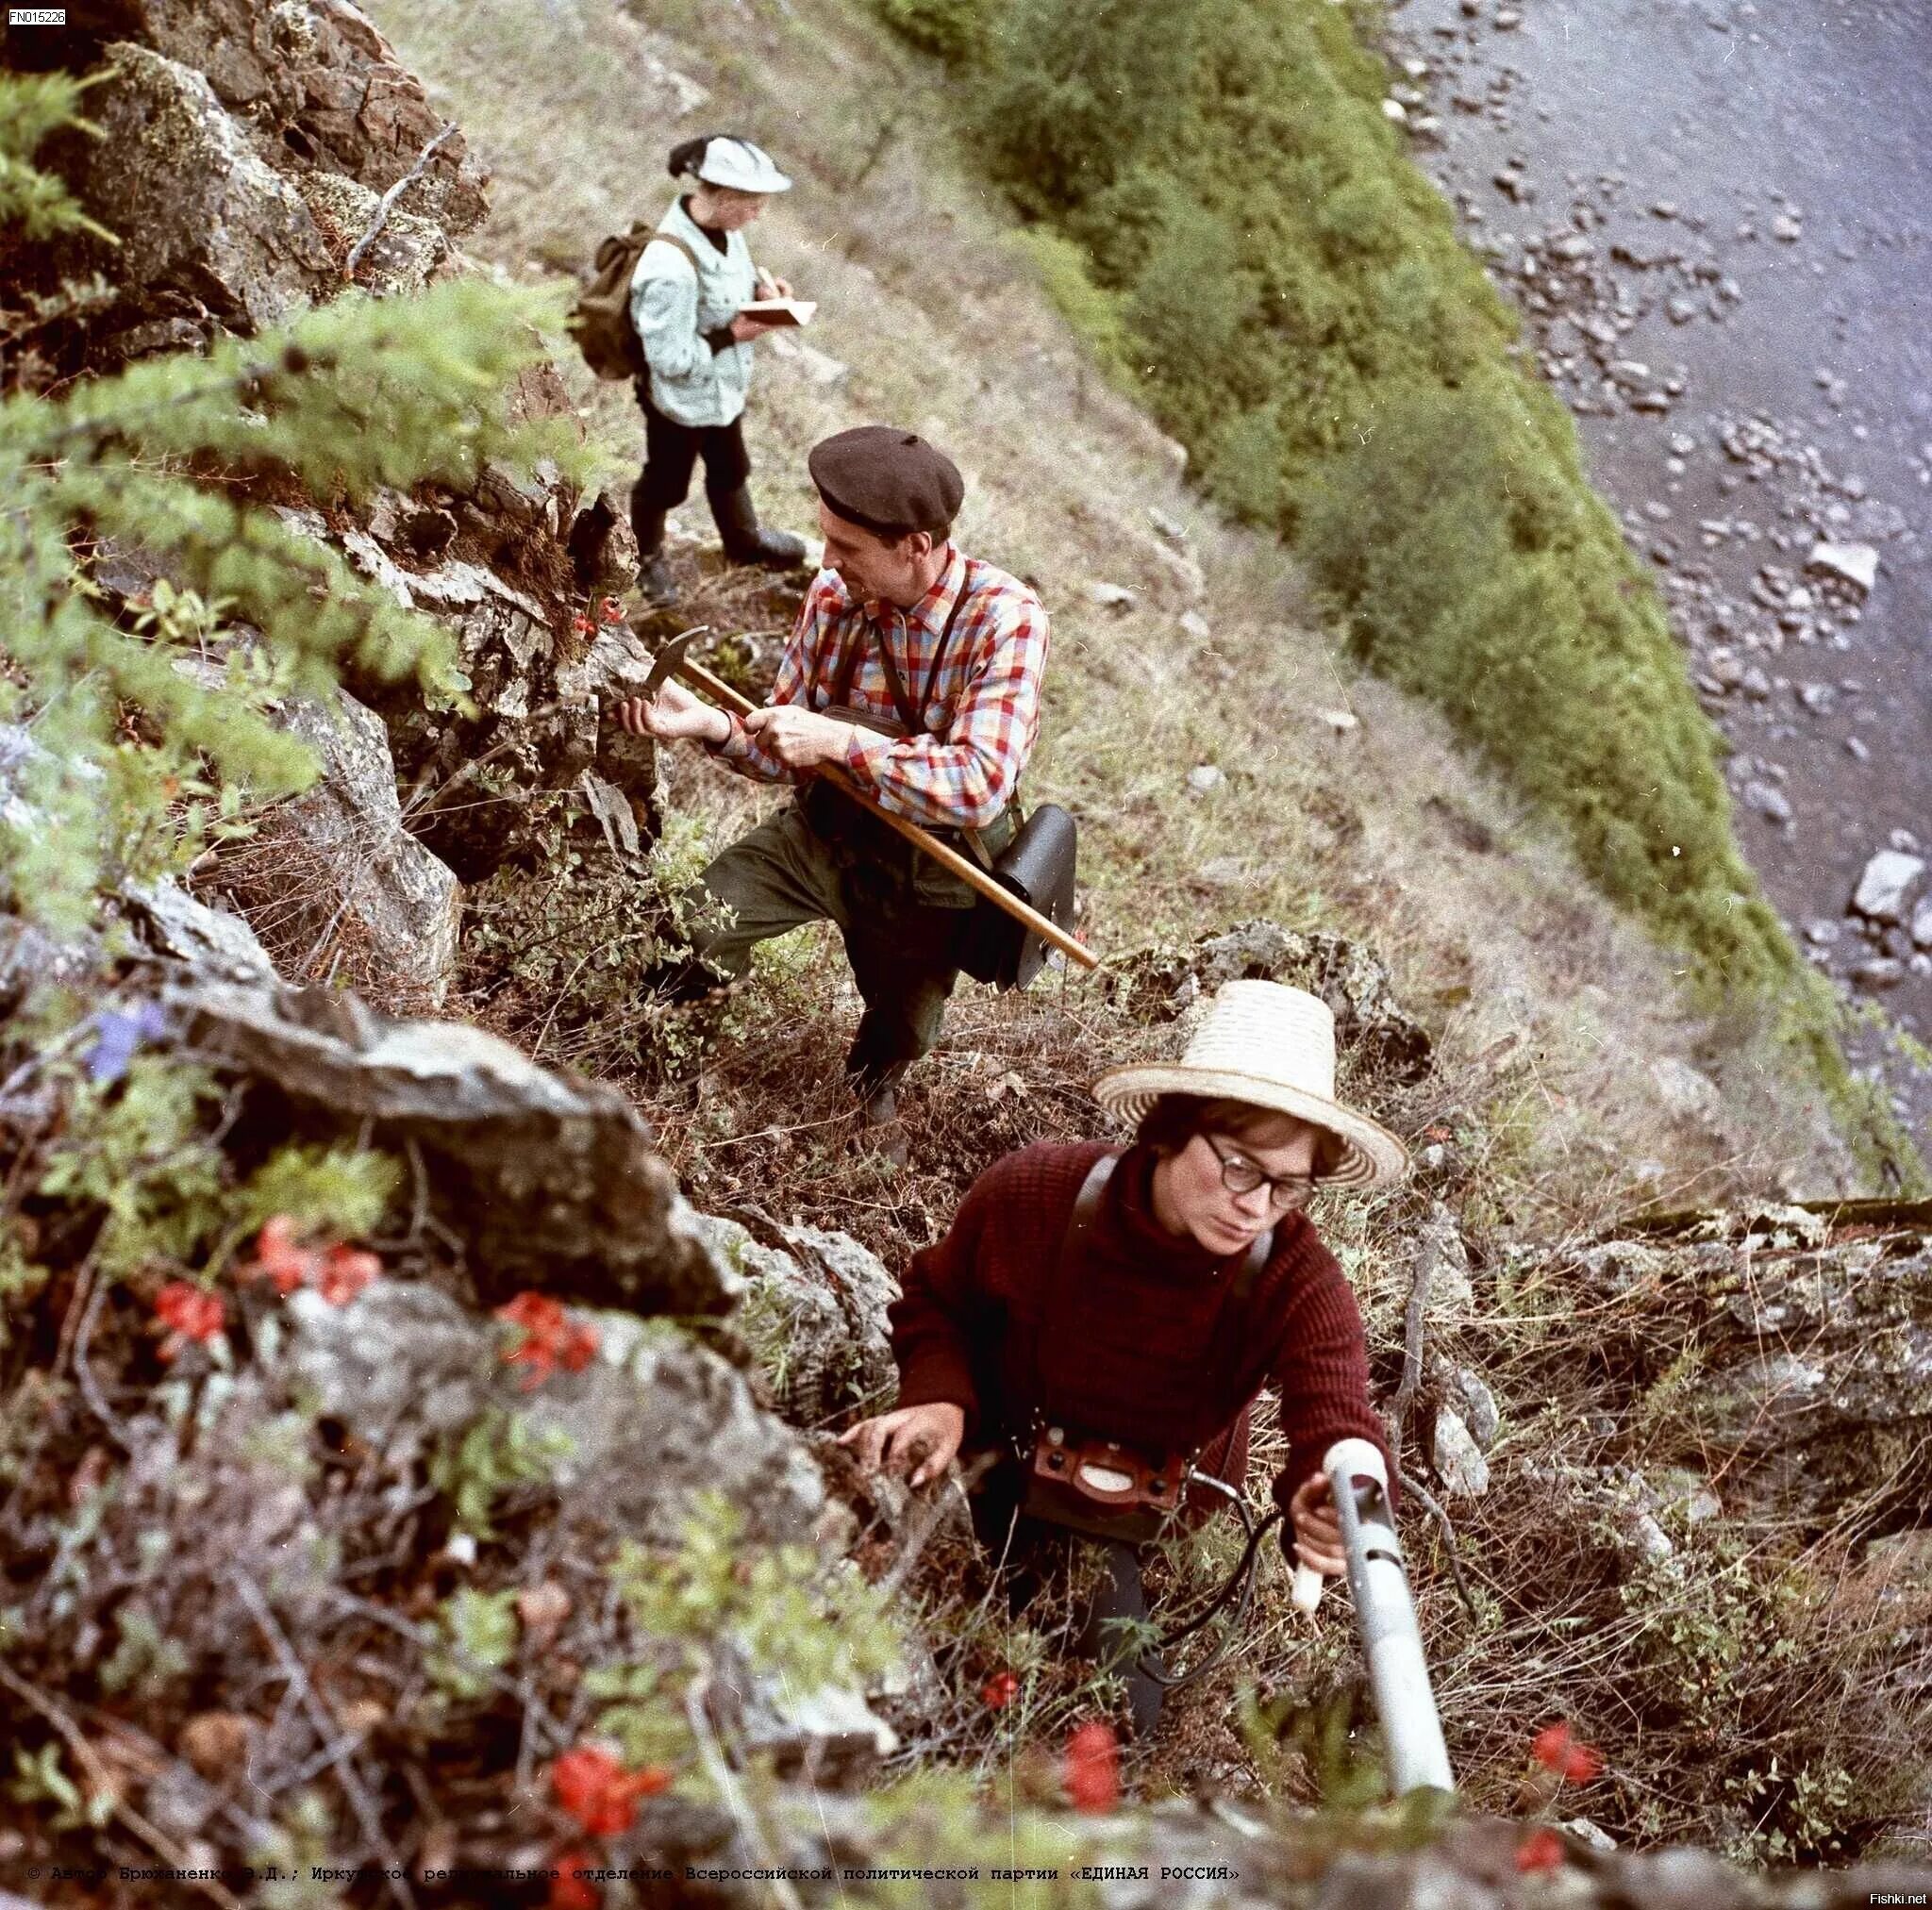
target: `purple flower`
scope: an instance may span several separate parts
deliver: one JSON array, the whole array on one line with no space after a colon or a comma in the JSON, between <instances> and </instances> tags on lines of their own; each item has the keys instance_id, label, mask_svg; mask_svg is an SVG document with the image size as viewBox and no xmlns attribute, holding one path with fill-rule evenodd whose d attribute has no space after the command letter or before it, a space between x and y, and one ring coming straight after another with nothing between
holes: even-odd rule
<instances>
[{"instance_id":1,"label":"purple flower","mask_svg":"<svg viewBox=\"0 0 1932 1910\"><path fill-rule=\"evenodd\" d=\"M91 1077L98 1085L108 1085L124 1077L139 1046L159 1037L166 1029L166 1019L158 1002L146 1001L130 1013L103 1009L93 1018L99 1036L86 1061Z\"/></svg>"}]
</instances>

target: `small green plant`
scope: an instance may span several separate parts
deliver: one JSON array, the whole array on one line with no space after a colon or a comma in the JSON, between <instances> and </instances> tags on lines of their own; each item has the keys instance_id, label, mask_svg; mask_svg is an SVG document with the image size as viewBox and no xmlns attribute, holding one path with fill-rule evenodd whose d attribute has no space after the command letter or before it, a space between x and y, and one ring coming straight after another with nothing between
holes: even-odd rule
<instances>
[{"instance_id":1,"label":"small green plant","mask_svg":"<svg viewBox=\"0 0 1932 1910\"><path fill-rule=\"evenodd\" d=\"M399 1180L393 1157L344 1145L287 1144L239 1183L219 1138L225 1093L210 1072L166 1053L133 1054L118 1074L95 1065L49 1064L68 1094L66 1119L42 1158L34 1191L82 1215L98 1215L91 1254L102 1275L119 1280L138 1271L178 1273L223 1271L237 1249L273 1214L291 1214L307 1227L359 1235L375 1232ZM0 1239L0 1293L28 1294L47 1277L10 1232ZM131 1023L138 1018L108 1012L100 1020ZM114 1027L102 1027L102 1047L115 1037Z\"/></svg>"},{"instance_id":2,"label":"small green plant","mask_svg":"<svg viewBox=\"0 0 1932 1910\"><path fill-rule=\"evenodd\" d=\"M719 1638L725 1638L754 1670L781 1675L806 1693L835 1683L860 1684L895 1667L900 1653L891 1624L872 1587L843 1565L828 1570L809 1547L760 1547L745 1541L742 1514L722 1498L707 1494L692 1511L680 1550L668 1558L632 1541L621 1546L611 1570L612 1581L634 1625L652 1637L672 1643L687 1673L706 1667Z\"/></svg>"},{"instance_id":3,"label":"small green plant","mask_svg":"<svg viewBox=\"0 0 1932 1910\"><path fill-rule=\"evenodd\" d=\"M451 1697L475 1702L490 1695L493 1673L500 1671L514 1656L518 1635L514 1587L491 1593L463 1586L437 1608L437 1627L443 1645L426 1657L425 1669L434 1683Z\"/></svg>"},{"instance_id":4,"label":"small green plant","mask_svg":"<svg viewBox=\"0 0 1932 1910\"><path fill-rule=\"evenodd\" d=\"M99 1676L104 1689L113 1695L127 1691L144 1702L152 1702L189 1669L190 1656L179 1643L160 1633L151 1613L138 1604L124 1607L118 1616L119 1639L113 1654L102 1665Z\"/></svg>"},{"instance_id":5,"label":"small green plant","mask_svg":"<svg viewBox=\"0 0 1932 1910\"><path fill-rule=\"evenodd\" d=\"M634 1657L587 1670L583 1688L603 1702L596 1728L620 1742L629 1764L673 1767L691 1763L694 1752L689 1698L719 1677L741 1692L744 1672L792 1699L805 1699L829 1687L862 1689L899 1664L900 1651L892 1626L872 1587L846 1565L826 1566L810 1548L759 1546L745 1539L742 1516L724 1499L707 1494L695 1504L679 1549L669 1554L626 1539L610 1564L610 1580L645 1651Z\"/></svg>"},{"instance_id":6,"label":"small green plant","mask_svg":"<svg viewBox=\"0 0 1932 1910\"><path fill-rule=\"evenodd\" d=\"M37 1187L42 1196L101 1209L102 1221L94 1250L101 1270L118 1277L154 1259L184 1264L210 1236L224 1174L222 1152L210 1138L219 1093L209 1073L161 1055L137 1055L118 1084L75 1077L66 1134L50 1153Z\"/></svg>"},{"instance_id":7,"label":"small green plant","mask_svg":"<svg viewBox=\"0 0 1932 1910\"><path fill-rule=\"evenodd\" d=\"M559 1426L540 1426L527 1415L491 1406L459 1435L446 1436L430 1460L429 1483L451 1500L457 1527L485 1543L495 1538L491 1517L500 1500L520 1488L548 1484L577 1448L574 1437Z\"/></svg>"},{"instance_id":8,"label":"small green plant","mask_svg":"<svg viewBox=\"0 0 1932 1910\"><path fill-rule=\"evenodd\" d=\"M14 1747L15 1775L7 1787L16 1802L26 1804L46 1803L55 1807L49 1827L57 1833L84 1829L102 1830L112 1819L115 1806L114 1793L104 1788L85 1794L63 1769L60 1746L50 1741L34 1752Z\"/></svg>"}]
</instances>

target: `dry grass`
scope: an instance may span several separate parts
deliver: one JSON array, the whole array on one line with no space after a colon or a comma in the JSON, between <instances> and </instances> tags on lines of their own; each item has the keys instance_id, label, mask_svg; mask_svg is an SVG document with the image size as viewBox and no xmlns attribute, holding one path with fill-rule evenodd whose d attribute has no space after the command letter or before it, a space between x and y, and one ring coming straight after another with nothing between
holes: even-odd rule
<instances>
[{"instance_id":1,"label":"dry grass","mask_svg":"<svg viewBox=\"0 0 1932 1910\"><path fill-rule=\"evenodd\" d=\"M1589 1216L1631 1196L1682 1202L1781 1187L1812 1194L1844 1186L1851 1170L1825 1120L1755 1028L1717 1027L1684 1005L1669 960L1593 894L1564 854L1461 758L1433 713L1354 670L1308 619L1291 566L1273 543L1224 525L1184 488L1165 440L1096 376L979 191L959 174L909 73L883 91L873 30L825 4L734 13L728 41L709 14L654 9L655 33L606 0L545 11L438 1L375 11L496 174L492 215L474 247L510 275L548 274L586 259L598 236L668 197L660 153L695 124L732 121L769 140L800 179L756 231L758 254L824 303L810 341L852 367L838 385L814 385L792 361L764 357L750 422L759 503L771 521L811 527L803 453L822 434L868 417L900 418L954 448L970 482L961 540L1038 584L1055 615L1056 646L1031 794L1068 802L1082 818L1088 936L1107 953L1258 915L1338 928L1375 944L1453 1061L1491 1054L1505 1040L1532 1066L1501 1126L1520 1138L1520 1190L1504 1204L1524 1222ZM626 387L598 386L567 358L564 373L623 482L641 432ZM1720 1080L1724 1103L1716 1121L1676 1121L1660 1108L1649 1064L1665 1055L1690 1060ZM679 765L673 798L723 832L739 826L761 798ZM653 62L674 65L713 90L713 102L681 121ZM1140 593L1126 613L1095 607L1084 592L1096 580ZM1210 761L1229 779L1206 800L1185 794L1187 770ZM1184 558L1153 528L1150 508L1188 527ZM872 157L885 112L896 128L859 186L846 187ZM681 513L693 533L709 534L701 499ZM1350 710L1359 726L1338 735L1322 713ZM1206 639L1180 626L1190 607L1208 623ZM694 622L730 607L697 596Z\"/></svg>"},{"instance_id":2,"label":"dry grass","mask_svg":"<svg viewBox=\"0 0 1932 1910\"><path fill-rule=\"evenodd\" d=\"M1628 1611L1596 1505L1551 1484L1607 1456L1599 1412L1618 1423L1620 1462L1674 1463L1677 1424L1595 1363L1598 1325L1561 1292L1502 1291L1496 1276L1510 1240L1569 1238L1631 1208L1847 1187L1848 1156L1761 1030L1693 1012L1670 960L1591 890L1562 850L1459 756L1433 713L1350 667L1312 619L1280 549L1222 523L1184 488L1171 446L1094 374L988 204L871 29L827 0L733 11L656 8L654 33L607 0L545 10L429 0L372 8L497 174L494 213L475 248L509 275L548 274L584 261L599 235L662 203L661 151L698 125L737 125L771 144L800 180L755 235L759 256L824 304L810 341L851 368L829 387L776 356L762 360L750 425L760 506L771 522L810 527L804 451L825 431L886 416L954 448L970 482L962 541L1038 584L1056 618L1045 725L1028 794L1068 802L1083 822L1084 935L1112 957L1262 915L1370 942L1436 1040L1436 1069L1417 1088L1370 1094L1399 1131L1446 1138L1445 1162L1405 1190L1317 1217L1362 1298L1380 1392L1392 1387L1418 1219L1432 1197L1457 1208L1483 1282L1474 1316L1432 1324L1429 1352L1481 1367L1503 1407L1505 1488L1460 1522L1479 1616L1465 1612L1426 1524L1410 1528L1422 1608L1453 1747L1476 1802L1509 1809L1530 1731L1566 1714L1614 1738L1628 1772L1576 1803L1640 1834L1749 1836L1756 1804L1708 1824L1710 1753L1690 1732L1657 1727L1654 1684L1672 1673L1673 1628L1722 1653L1729 1625L1787 1625L1817 1672L1738 1684L1722 1719L1754 1753L1818 1742L1802 1706L1853 1708L1848 1683L1892 1662L1870 1575L1741 1525L1689 1557L1683 1585ZM583 1024L545 1053L614 1071L638 1096L695 1204L844 1228L894 1262L941 1230L973 1175L1010 1147L1102 1131L1085 1089L1106 1066L1168 1046L1171 1030L1124 1021L1102 982L1054 978L1017 999L961 985L944 1041L902 1095L913 1166L898 1175L856 1153L838 1067L858 1005L827 929L777 944L684 1078L610 1059L612 1022ZM1207 1781L1310 1795L1333 1775L1311 1741L1274 1755L1236 1729L1242 1682L1285 1719L1355 1702L1356 1662L1338 1611L1312 1640L1271 1591L1242 1660L1182 1697L1140 1778L1152 1790ZM957 1706L941 1737L947 1755L990 1771L1013 1744L1010 1728L970 1714L975 1682L1017 1648L961 1544L937 1547L920 1580ZM774 799L683 752L667 762L667 803L681 867L739 832ZM628 393L564 367L590 429L625 484L641 434ZM699 583L681 614L769 634L783 621L728 579ZM1056 1729L1092 1691L1045 1654L1030 1731ZM1162 1567L1169 1596L1185 1601L1229 1562L1226 1531ZM1672 1113L1654 1069L1688 1061L1721 1087L1715 1112ZM679 120L655 60L701 78L713 100ZM1711 1603L1734 1553L1757 1576L1742 1614ZM1861 1769L1888 1754L1884 1709L1857 1717ZM527 1032L537 1003L473 1002ZM1124 612L1088 598L1099 580L1138 593ZM1184 779L1205 762L1226 779L1198 799ZM1188 527L1177 552L1152 513ZM1279 1453L1264 1427L1257 1472Z\"/></svg>"}]
</instances>

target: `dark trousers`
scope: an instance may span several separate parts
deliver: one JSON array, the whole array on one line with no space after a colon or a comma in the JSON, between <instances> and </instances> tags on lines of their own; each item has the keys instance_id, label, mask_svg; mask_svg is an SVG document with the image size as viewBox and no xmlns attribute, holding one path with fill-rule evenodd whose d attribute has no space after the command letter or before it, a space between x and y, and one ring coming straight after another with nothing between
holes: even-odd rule
<instances>
[{"instance_id":1,"label":"dark trousers","mask_svg":"<svg viewBox=\"0 0 1932 1910\"><path fill-rule=\"evenodd\" d=\"M865 1010L844 1065L862 1094L893 1080L936 1042L958 973L957 952L971 910L924 905L913 894L911 868L841 849L818 833L796 803L730 845L705 870L689 900L702 905L707 899L729 905L733 919L694 938L690 955L653 973L647 984L675 998L691 999L746 969L755 944L817 920L829 920L839 927Z\"/></svg>"},{"instance_id":2,"label":"dark trousers","mask_svg":"<svg viewBox=\"0 0 1932 1910\"><path fill-rule=\"evenodd\" d=\"M1050 1575L1067 1570L1075 1544L1093 1547L1097 1574L1074 1652L1113 1672L1124 1685L1135 1733L1143 1738L1155 1729L1161 1712L1165 1689L1142 1665L1159 1669L1159 1657L1136 1641L1149 1615L1142 1576L1141 1548L1121 1539L1091 1537L1021 1513L1024 1477L1017 1460L1003 1459L983 1477L971 1499L975 1534L995 1561L1006 1560L1009 1611L1017 1618L1044 1587Z\"/></svg>"},{"instance_id":3,"label":"dark trousers","mask_svg":"<svg viewBox=\"0 0 1932 1910\"><path fill-rule=\"evenodd\" d=\"M697 461L704 460L706 493L718 516L718 499L734 495L749 483L750 462L743 438L741 417L725 427L691 427L666 417L651 403L647 380L639 380L636 388L645 422L646 459L631 494L631 517L641 554L647 557L661 548L664 514L686 500Z\"/></svg>"}]
</instances>

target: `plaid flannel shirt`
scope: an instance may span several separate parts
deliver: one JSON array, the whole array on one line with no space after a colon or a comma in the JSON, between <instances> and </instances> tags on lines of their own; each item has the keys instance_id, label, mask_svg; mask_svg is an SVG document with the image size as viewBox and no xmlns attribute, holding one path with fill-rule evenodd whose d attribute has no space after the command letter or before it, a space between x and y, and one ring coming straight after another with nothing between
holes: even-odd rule
<instances>
[{"instance_id":1,"label":"plaid flannel shirt","mask_svg":"<svg viewBox=\"0 0 1932 1910\"><path fill-rule=\"evenodd\" d=\"M922 714L934 733L897 739L858 730L841 764L858 788L890 810L928 826L974 829L987 826L1011 799L1038 733L1040 688L1051 637L1047 613L1033 590L989 563L972 562L972 590L958 612ZM835 572L823 571L812 585L779 665L770 701L823 709L835 700L835 688L854 645L862 644L845 698L848 706L898 722L878 648L888 642L909 698L923 696L945 624L967 580L968 559L954 546L936 584L909 612L888 604L854 605ZM768 781L806 781L811 772L792 770L757 741L734 716L730 736L714 753L742 773Z\"/></svg>"}]
</instances>

